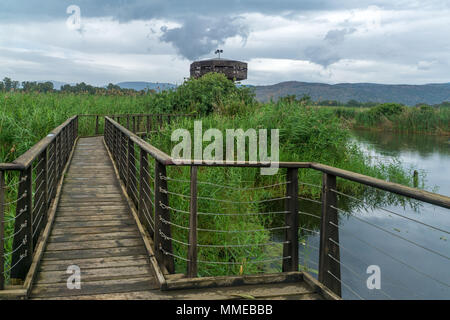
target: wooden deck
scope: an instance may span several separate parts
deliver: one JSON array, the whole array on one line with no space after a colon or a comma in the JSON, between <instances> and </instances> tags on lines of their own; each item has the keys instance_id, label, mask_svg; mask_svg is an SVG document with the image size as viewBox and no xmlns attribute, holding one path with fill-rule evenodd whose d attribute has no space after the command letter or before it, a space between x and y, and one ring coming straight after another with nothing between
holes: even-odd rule
<instances>
[{"instance_id":1,"label":"wooden deck","mask_svg":"<svg viewBox=\"0 0 450 320\"><path fill-rule=\"evenodd\" d=\"M250 297L264 299L323 299L315 286L307 282L249 285L220 288L161 291L149 261L149 256L135 220L124 196L114 170L113 164L103 143L103 136L92 138L82 138L78 140L69 169L65 176L60 200L56 213L54 224L47 242L32 289L30 298L37 299L241 299ZM81 289L67 289L68 272L67 268L72 265L78 265L81 270ZM171 275L167 279L179 277Z\"/></svg>"}]
</instances>

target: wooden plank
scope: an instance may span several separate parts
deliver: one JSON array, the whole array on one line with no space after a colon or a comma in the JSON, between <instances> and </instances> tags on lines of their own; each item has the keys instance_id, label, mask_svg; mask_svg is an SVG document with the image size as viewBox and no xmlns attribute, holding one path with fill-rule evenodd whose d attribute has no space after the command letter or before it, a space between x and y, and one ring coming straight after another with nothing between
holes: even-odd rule
<instances>
[{"instance_id":1,"label":"wooden plank","mask_svg":"<svg viewBox=\"0 0 450 320\"><path fill-rule=\"evenodd\" d=\"M130 219L123 219L123 220L101 221L88 221L66 222L55 222L55 226L54 224L55 229L62 228L64 229L79 228L93 227L93 228L97 227L116 226L124 227L129 226L134 226L134 222Z\"/></svg>"},{"instance_id":2,"label":"wooden plank","mask_svg":"<svg viewBox=\"0 0 450 320\"><path fill-rule=\"evenodd\" d=\"M118 207L122 206L123 202L123 201L119 200L115 200L113 201L109 200L103 201L99 200L96 204L96 202L65 202L60 204L60 208L66 208L68 207L76 209L80 209L80 210L88 208L93 208L102 206L107 207Z\"/></svg>"},{"instance_id":3,"label":"wooden plank","mask_svg":"<svg viewBox=\"0 0 450 320\"><path fill-rule=\"evenodd\" d=\"M95 281L82 283L80 291L76 289L72 290L68 289L66 283L56 284L50 284L36 285L32 292L32 297L38 297L75 296L90 294L115 293L129 292L145 290L150 290L158 288L157 284L155 282L154 278L150 277L143 277L139 278L112 280Z\"/></svg>"},{"instance_id":4,"label":"wooden plank","mask_svg":"<svg viewBox=\"0 0 450 320\"><path fill-rule=\"evenodd\" d=\"M324 299L329 300L341 300L340 296L338 296L335 294L329 289L308 273L304 271L303 276L303 280L313 288L315 292L316 292L321 295Z\"/></svg>"},{"instance_id":5,"label":"wooden plank","mask_svg":"<svg viewBox=\"0 0 450 320\"><path fill-rule=\"evenodd\" d=\"M142 240L138 238L132 238L130 239L125 239L103 240L80 241L58 242L54 242L48 243L46 250L47 252L56 251L81 250L84 249L103 249L112 248L133 247L137 246L142 245Z\"/></svg>"},{"instance_id":6,"label":"wooden plank","mask_svg":"<svg viewBox=\"0 0 450 320\"><path fill-rule=\"evenodd\" d=\"M180 300L233 300L248 299L252 297L255 299L269 299L285 297L297 297L308 294L315 294L315 291L308 285L304 282L300 282L296 283L266 284L247 285L231 287L217 288L208 288L200 290L183 290L164 293L168 295L173 299Z\"/></svg>"},{"instance_id":7,"label":"wooden plank","mask_svg":"<svg viewBox=\"0 0 450 320\"><path fill-rule=\"evenodd\" d=\"M139 238L140 234L136 231L130 231L128 232L115 232L95 234L77 235L54 235L49 238L49 243L56 242L82 241L103 240L115 240L124 239Z\"/></svg>"},{"instance_id":8,"label":"wooden plank","mask_svg":"<svg viewBox=\"0 0 450 320\"><path fill-rule=\"evenodd\" d=\"M98 198L97 198L90 195L81 195L77 196L73 195L74 196L64 196L61 200L61 206L66 206L73 205L77 206L78 204L81 205L101 203L122 203L121 195L107 195L101 196L100 194Z\"/></svg>"},{"instance_id":9,"label":"wooden plank","mask_svg":"<svg viewBox=\"0 0 450 320\"><path fill-rule=\"evenodd\" d=\"M135 229L136 228L131 225L127 226L107 226L99 227L69 228L54 228L52 232L52 235L60 235L65 234L69 235L92 234L107 233L124 231L129 232L135 230Z\"/></svg>"},{"instance_id":10,"label":"wooden plank","mask_svg":"<svg viewBox=\"0 0 450 320\"><path fill-rule=\"evenodd\" d=\"M63 211L59 210L58 213L58 217L73 217L94 216L113 215L128 215L129 211L124 208L125 209L107 210L94 210L96 209L91 210L67 211Z\"/></svg>"},{"instance_id":11,"label":"wooden plank","mask_svg":"<svg viewBox=\"0 0 450 320\"><path fill-rule=\"evenodd\" d=\"M40 267L40 271L66 271L68 265L78 265L82 269L89 269L112 268L132 266L148 265L148 259L146 255L139 255L131 256L126 256L111 257L95 258L80 259L60 260L48 260L42 261Z\"/></svg>"},{"instance_id":12,"label":"wooden plank","mask_svg":"<svg viewBox=\"0 0 450 320\"><path fill-rule=\"evenodd\" d=\"M86 249L66 251L46 251L43 257L43 260L80 259L91 258L111 257L122 256L137 255L141 255L146 253L145 248L141 245L142 246L130 247L115 248L97 249Z\"/></svg>"},{"instance_id":13,"label":"wooden plank","mask_svg":"<svg viewBox=\"0 0 450 320\"><path fill-rule=\"evenodd\" d=\"M67 212L78 211L82 210L83 212L88 211L92 211L94 210L100 213L101 212L120 210L128 209L127 208L127 206L121 203L122 204L110 205L103 204L97 205L91 204L87 206L81 207L83 208L69 207L60 207L58 208L58 212Z\"/></svg>"},{"instance_id":14,"label":"wooden plank","mask_svg":"<svg viewBox=\"0 0 450 320\"><path fill-rule=\"evenodd\" d=\"M321 296L315 293L304 283L280 285L251 285L234 287L197 290L186 290L166 292L154 291L140 291L120 293L110 293L94 295L90 295L71 297L71 299L90 300L181 300L242 300L254 298L260 300L278 299L295 300L322 300ZM64 299L64 297L58 297L55 299Z\"/></svg>"},{"instance_id":15,"label":"wooden plank","mask_svg":"<svg viewBox=\"0 0 450 320\"><path fill-rule=\"evenodd\" d=\"M120 279L126 279L141 278L146 276L151 277L151 272L149 266L144 264L140 266L128 266L116 267L93 269L84 269L80 267L81 275L81 280L83 284L90 281L96 281ZM65 269L60 271L44 271L40 272L37 278L39 285L45 284L56 283L66 283L69 276Z\"/></svg>"},{"instance_id":16,"label":"wooden plank","mask_svg":"<svg viewBox=\"0 0 450 320\"><path fill-rule=\"evenodd\" d=\"M264 284L287 283L303 281L303 272L286 272L284 273L264 274L254 275L232 276L200 277L202 278L186 278L174 280L167 280L166 286L162 289L168 290L189 289L207 288L228 287L244 285L251 285L256 284L260 285Z\"/></svg>"},{"instance_id":17,"label":"wooden plank","mask_svg":"<svg viewBox=\"0 0 450 320\"><path fill-rule=\"evenodd\" d=\"M130 216L126 214L116 215L102 215L96 214L98 215L90 216L68 216L70 215L62 216L58 216L56 220L58 222L69 222L88 221L104 221L125 220L129 220Z\"/></svg>"}]
</instances>

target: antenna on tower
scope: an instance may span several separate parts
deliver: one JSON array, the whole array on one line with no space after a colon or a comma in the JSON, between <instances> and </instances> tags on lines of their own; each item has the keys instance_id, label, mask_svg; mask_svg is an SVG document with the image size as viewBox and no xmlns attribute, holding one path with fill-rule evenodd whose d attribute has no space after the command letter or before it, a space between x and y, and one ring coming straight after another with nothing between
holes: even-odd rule
<instances>
[{"instance_id":1,"label":"antenna on tower","mask_svg":"<svg viewBox=\"0 0 450 320\"><path fill-rule=\"evenodd\" d=\"M222 49L217 49L215 52L216 55L217 53L220 60L220 54L224 52L223 51Z\"/></svg>"}]
</instances>

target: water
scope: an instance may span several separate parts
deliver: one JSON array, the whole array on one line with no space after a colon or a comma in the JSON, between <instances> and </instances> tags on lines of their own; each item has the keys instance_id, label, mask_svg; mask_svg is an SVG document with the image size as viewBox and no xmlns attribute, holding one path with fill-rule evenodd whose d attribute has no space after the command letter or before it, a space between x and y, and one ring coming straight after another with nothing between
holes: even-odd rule
<instances>
[{"instance_id":1,"label":"water","mask_svg":"<svg viewBox=\"0 0 450 320\"><path fill-rule=\"evenodd\" d=\"M350 208L350 215L340 213L340 230L342 297L348 299L450 299L450 253L450 235L419 224L380 209L371 209L367 210L349 203L348 199L339 199L339 208ZM419 186L423 181L427 190L450 196L450 147L449 138L443 137L362 131L354 131L354 138L366 153L370 155L374 161L390 161L397 157L406 169L411 170L411 166L426 176L426 180L419 181ZM447 231L450 231L450 210L422 203L415 209L409 205L394 204L387 201L381 206L386 209ZM300 248L300 263L312 270L311 274L317 277L319 239L318 235L305 232L305 245ZM379 266L381 273L381 290L367 288L367 280L369 276L366 269L371 265ZM304 202L299 205L305 210L319 214L320 206ZM381 227L388 233L367 224L368 223ZM398 237L407 239L415 244L406 241ZM367 223L359 220L364 219Z\"/></svg>"}]
</instances>

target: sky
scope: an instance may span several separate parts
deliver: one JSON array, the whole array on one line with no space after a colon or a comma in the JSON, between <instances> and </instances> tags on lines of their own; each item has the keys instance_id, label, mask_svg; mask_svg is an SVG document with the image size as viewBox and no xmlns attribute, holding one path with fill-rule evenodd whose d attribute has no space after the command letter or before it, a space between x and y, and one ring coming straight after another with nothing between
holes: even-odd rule
<instances>
[{"instance_id":1,"label":"sky","mask_svg":"<svg viewBox=\"0 0 450 320\"><path fill-rule=\"evenodd\" d=\"M6 76L21 81L51 80L74 83L83 81L95 85L132 81L167 82L180 84L188 76L191 61L215 57L214 52L217 48L225 50L222 57L248 62L248 79L242 83L258 85L267 85L285 81L319 82L332 84L365 82L395 84L417 84L450 82L450 0L427 0L415 1L393 0L368 1L360 0L184 0L1 0L0 7L0 79Z\"/></svg>"}]
</instances>

